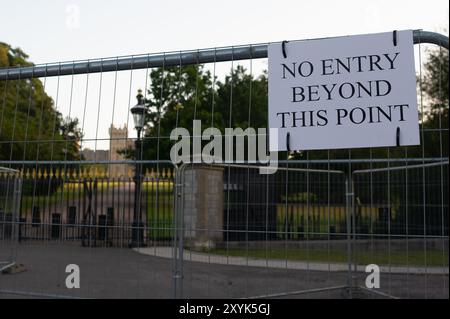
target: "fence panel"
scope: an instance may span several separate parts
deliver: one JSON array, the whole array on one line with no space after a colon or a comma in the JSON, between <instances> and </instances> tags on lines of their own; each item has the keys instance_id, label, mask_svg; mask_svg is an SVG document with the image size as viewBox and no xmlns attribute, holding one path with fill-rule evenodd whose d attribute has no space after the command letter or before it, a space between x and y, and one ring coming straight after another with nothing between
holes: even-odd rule
<instances>
[{"instance_id":1,"label":"fence panel","mask_svg":"<svg viewBox=\"0 0 450 319\"><path fill-rule=\"evenodd\" d=\"M17 246L20 235L18 223L21 188L21 180L17 171L0 167L0 238L1 242L0 267L0 273L8 271L15 266L17 257Z\"/></svg>"},{"instance_id":2,"label":"fence panel","mask_svg":"<svg viewBox=\"0 0 450 319\"><path fill-rule=\"evenodd\" d=\"M448 298L448 179L442 177L448 175L448 161L442 162L421 163L405 165L404 161L380 168L373 168L354 172L355 203L354 208L353 251L354 270L359 276L356 284L365 287L365 265L371 263L380 266L380 291L391 296L403 298Z\"/></svg>"},{"instance_id":3,"label":"fence panel","mask_svg":"<svg viewBox=\"0 0 450 319\"><path fill-rule=\"evenodd\" d=\"M223 298L288 297L305 296L339 298L348 296L349 267L346 241L350 233L347 220L348 206L345 190L345 176L343 171L330 169L326 164L320 166L291 161L289 167L281 166L273 175L260 175L258 165L187 165L180 170L181 198L182 206L177 207L183 224L180 223L182 240L179 251L186 262L183 279L179 281L178 296L201 297L209 296L211 291ZM200 263L195 267L191 266L190 262ZM200 281L203 289L197 290ZM222 274L224 268L228 271Z\"/></svg>"},{"instance_id":4,"label":"fence panel","mask_svg":"<svg viewBox=\"0 0 450 319\"><path fill-rule=\"evenodd\" d=\"M170 260L160 262L162 282L166 289L155 290L153 282L155 275L144 266L152 261L145 255L137 253L138 249L155 249L160 246L170 246L172 239L173 194L172 189L174 172L172 163L162 162L143 162L143 169L140 205L142 228L136 228L134 221L134 199L135 187L133 167L127 164L108 164L63 163L63 167L57 164L24 164L20 177L23 184L22 193L17 195L19 205L14 219L2 218L2 261L15 262L18 251L21 257L18 262L22 265L20 273L2 276L0 292L5 296L22 296L60 298L132 298L139 297L170 298L171 281ZM66 286L66 266L73 264L79 265L81 276L81 288L69 290ZM7 212L11 211L14 181L8 173L0 177L2 188L2 200L7 199ZM3 193L8 190L5 185L11 186L6 198ZM14 226L15 232L10 231Z\"/></svg>"}]
</instances>

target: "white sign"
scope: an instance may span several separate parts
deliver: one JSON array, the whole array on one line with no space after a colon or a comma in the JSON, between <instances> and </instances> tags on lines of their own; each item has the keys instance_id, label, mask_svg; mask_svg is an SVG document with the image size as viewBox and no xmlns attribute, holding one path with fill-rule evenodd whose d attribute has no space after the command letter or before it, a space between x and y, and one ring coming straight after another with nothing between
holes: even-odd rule
<instances>
[{"instance_id":1,"label":"white sign","mask_svg":"<svg viewBox=\"0 0 450 319\"><path fill-rule=\"evenodd\" d=\"M400 131L400 145L415 145L420 144L412 30L396 32L397 45L394 45L394 32L285 43L286 59L283 54L282 43L273 43L268 46L269 69L269 127L278 134L271 134L270 143L270 151L287 151L287 133L290 133L289 144L291 150L304 150L396 146L398 127Z\"/></svg>"}]
</instances>

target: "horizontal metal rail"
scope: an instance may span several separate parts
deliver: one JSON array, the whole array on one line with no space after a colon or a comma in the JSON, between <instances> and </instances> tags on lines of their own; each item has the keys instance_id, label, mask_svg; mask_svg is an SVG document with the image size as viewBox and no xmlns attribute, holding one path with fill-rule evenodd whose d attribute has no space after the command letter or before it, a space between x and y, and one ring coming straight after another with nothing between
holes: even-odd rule
<instances>
[{"instance_id":1,"label":"horizontal metal rail","mask_svg":"<svg viewBox=\"0 0 450 319\"><path fill-rule=\"evenodd\" d=\"M25 160L13 160L9 161L1 160L0 165L33 165L37 166L42 165L64 165L68 166L73 165L81 165L104 164L126 164L133 165L137 163L144 164L169 164L175 166L172 161L168 160L110 160L84 160L74 161L52 160L54 161L46 160L39 161ZM8 170L12 172L17 172L19 171L6 168L0 167L0 172L3 170Z\"/></svg>"},{"instance_id":2,"label":"horizontal metal rail","mask_svg":"<svg viewBox=\"0 0 450 319\"><path fill-rule=\"evenodd\" d=\"M140 55L69 62L0 69L0 80L12 80L78 74L106 72L137 69L142 69L166 66L172 66L187 65L240 60L266 58L268 50L268 43L264 44L259 44L197 50L173 52L169 53ZM415 44L424 43L435 44L449 49L449 40L447 36L437 33L419 30L413 30L413 39Z\"/></svg>"},{"instance_id":3,"label":"horizontal metal rail","mask_svg":"<svg viewBox=\"0 0 450 319\"><path fill-rule=\"evenodd\" d=\"M450 161L445 161L441 162L424 164L413 165L401 166L387 167L385 168L373 169L357 170L353 171L353 174L360 174L367 173L382 172L393 171L409 169L422 168L432 167L439 166L448 165Z\"/></svg>"},{"instance_id":4,"label":"horizontal metal rail","mask_svg":"<svg viewBox=\"0 0 450 319\"><path fill-rule=\"evenodd\" d=\"M336 290L350 289L349 288L348 286L333 286L335 287L318 288L314 289L310 289L295 291L279 293L269 294L265 295L253 296L245 298L241 298L244 299L270 299L290 296L307 294L325 292Z\"/></svg>"},{"instance_id":5,"label":"horizontal metal rail","mask_svg":"<svg viewBox=\"0 0 450 319\"><path fill-rule=\"evenodd\" d=\"M20 291L4 289L0 289L0 294L9 295L13 295L24 296L41 298L56 299L90 299L88 298L65 295L57 294L51 294L34 292Z\"/></svg>"},{"instance_id":6,"label":"horizontal metal rail","mask_svg":"<svg viewBox=\"0 0 450 319\"><path fill-rule=\"evenodd\" d=\"M439 164L442 162L448 161L448 157L432 157L428 158L384 158L362 159L324 159L298 160L292 159L288 161L284 160L274 161L278 164L281 165L289 163L289 165L302 164L347 164L352 163L356 164L371 163L408 163L439 162ZM39 161L27 160L0 160L0 165L26 165L24 166L33 165L81 165L104 164L128 164L133 165L137 163L144 164L169 164L175 166L172 161L168 160L85 160L81 161L43 160ZM246 162L238 164L247 168L256 166L257 168L264 167L259 163ZM210 163L186 163L190 165L211 165ZM212 165L223 165L224 166L235 165L235 163L224 163L220 164L216 163ZM0 171L5 170L15 171L5 167L0 167Z\"/></svg>"},{"instance_id":7,"label":"horizontal metal rail","mask_svg":"<svg viewBox=\"0 0 450 319\"><path fill-rule=\"evenodd\" d=\"M365 292L377 295L390 299L399 299L401 298L382 292L375 289L369 289L365 287L361 286L360 285L359 289Z\"/></svg>"},{"instance_id":8,"label":"horizontal metal rail","mask_svg":"<svg viewBox=\"0 0 450 319\"><path fill-rule=\"evenodd\" d=\"M18 173L19 173L19 171L14 169L4 167L0 167L0 172L13 173L13 174Z\"/></svg>"}]
</instances>

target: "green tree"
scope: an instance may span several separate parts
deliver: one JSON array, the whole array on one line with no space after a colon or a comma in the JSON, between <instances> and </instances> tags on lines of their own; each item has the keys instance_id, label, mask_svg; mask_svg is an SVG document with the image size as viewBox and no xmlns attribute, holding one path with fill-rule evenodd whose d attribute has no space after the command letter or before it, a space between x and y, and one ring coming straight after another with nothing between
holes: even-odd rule
<instances>
[{"instance_id":1,"label":"green tree","mask_svg":"<svg viewBox=\"0 0 450 319\"><path fill-rule=\"evenodd\" d=\"M430 114L436 113L436 111L441 111L443 107L446 111L448 117L449 89L449 52L445 49L436 49L429 52L427 61L424 66L425 71L422 82L422 88L430 101Z\"/></svg>"},{"instance_id":2,"label":"green tree","mask_svg":"<svg viewBox=\"0 0 450 319\"><path fill-rule=\"evenodd\" d=\"M169 138L171 132L173 128L178 127L191 128L193 118L201 120L205 126L210 120L210 112L208 112L208 108L212 100L212 81L210 72L204 70L203 66L186 66L184 67L173 67L164 69L164 71L160 68L153 70L150 75L151 85L148 91L149 98L146 102L149 107L149 113L147 117L147 127L145 133L144 148L146 152L142 155L146 159L169 159L169 153L173 143Z\"/></svg>"},{"instance_id":3,"label":"green tree","mask_svg":"<svg viewBox=\"0 0 450 319\"><path fill-rule=\"evenodd\" d=\"M424 66L424 73L421 82L421 86L424 93L424 102L426 106L424 113L424 126L425 130L424 134L425 156L448 156L448 150L449 142L448 138L449 90L449 54L447 49L435 49L429 52L427 61ZM439 131L426 131L429 129L439 129Z\"/></svg>"},{"instance_id":4,"label":"green tree","mask_svg":"<svg viewBox=\"0 0 450 319\"><path fill-rule=\"evenodd\" d=\"M267 122L268 100L267 94L268 86L267 76L266 72L256 78L246 72L245 68L241 66L237 66L233 71L231 75L226 76L224 82L218 82L217 88L218 104L218 111L221 115L219 119L220 121L216 126L222 130L226 127L239 127L244 129L248 127L259 128L267 128Z\"/></svg>"},{"instance_id":5,"label":"green tree","mask_svg":"<svg viewBox=\"0 0 450 319\"><path fill-rule=\"evenodd\" d=\"M45 93L43 83L38 79L28 79L26 80L6 80L0 82L0 160L74 160L79 159L79 142L81 135L77 119L64 118L55 108L53 100ZM20 48L13 48L8 44L0 43L0 67L32 66L32 63L28 61L28 57Z\"/></svg>"},{"instance_id":6,"label":"green tree","mask_svg":"<svg viewBox=\"0 0 450 319\"><path fill-rule=\"evenodd\" d=\"M170 159L170 150L174 143L169 138L171 131L176 127L187 128L192 136L192 123L194 119L202 121L202 131L208 127L214 126L224 134L226 127L240 127L244 129L250 126L257 128L265 128L267 124L267 77L265 73L256 78L251 75L241 66L236 67L231 74L226 76L223 82L215 80L209 71L205 70L203 66L192 65L188 66L155 69L150 73L151 85L147 92L148 99L146 101L149 111L144 137L143 153L143 159ZM122 151L129 158L133 158L134 154L132 149ZM209 142L205 141L203 145Z\"/></svg>"}]
</instances>

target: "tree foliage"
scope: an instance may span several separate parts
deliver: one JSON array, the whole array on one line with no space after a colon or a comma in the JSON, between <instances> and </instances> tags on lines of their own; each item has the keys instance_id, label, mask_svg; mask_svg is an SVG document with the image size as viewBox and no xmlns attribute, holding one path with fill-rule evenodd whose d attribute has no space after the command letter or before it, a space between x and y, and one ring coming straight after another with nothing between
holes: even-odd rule
<instances>
[{"instance_id":1,"label":"tree foliage","mask_svg":"<svg viewBox=\"0 0 450 319\"><path fill-rule=\"evenodd\" d=\"M28 79L26 80L6 80L0 82L0 160L74 160L79 159L79 141L81 137L77 119L65 118L56 109L52 98L45 93L43 83L38 79ZM28 57L20 48L13 48L7 44L0 42L0 68L8 67L29 66L33 64L28 61Z\"/></svg>"},{"instance_id":2,"label":"tree foliage","mask_svg":"<svg viewBox=\"0 0 450 319\"><path fill-rule=\"evenodd\" d=\"M423 77L419 81L423 92L424 115L424 125L423 141L425 156L436 157L448 156L449 141L448 137L449 91L449 59L448 50L439 48L441 49L435 49L429 52L427 61L424 65Z\"/></svg>"},{"instance_id":3,"label":"tree foliage","mask_svg":"<svg viewBox=\"0 0 450 319\"><path fill-rule=\"evenodd\" d=\"M433 114L442 109L440 108L445 108L448 115L449 91L449 54L447 49L435 49L429 53L427 61L424 66L425 72L422 81L422 88L430 101L430 113Z\"/></svg>"},{"instance_id":4,"label":"tree foliage","mask_svg":"<svg viewBox=\"0 0 450 319\"><path fill-rule=\"evenodd\" d=\"M264 74L256 78L246 72L242 65L235 68L232 74L226 76L223 82L218 80L207 70L202 66L189 66L155 69L150 73L151 85L147 92L148 99L146 100L149 111L143 148L144 152L143 159L169 159L170 150L174 142L169 139L171 131L176 127L188 128L192 137L192 120L197 119L202 121L202 131L208 127L214 127L219 129L223 135L226 127L240 127L244 129L250 126L256 128L265 128L267 119L267 76ZM128 157L133 157L132 149L126 152Z\"/></svg>"}]
</instances>

